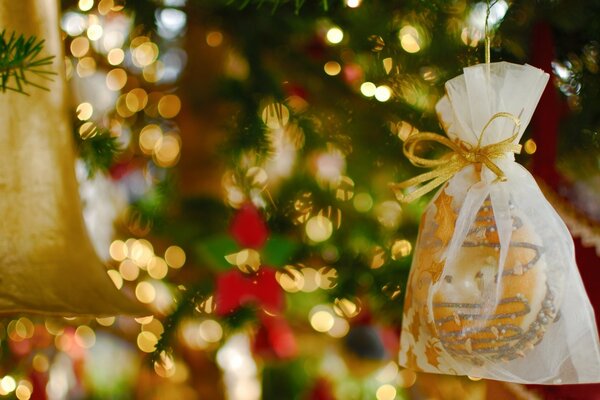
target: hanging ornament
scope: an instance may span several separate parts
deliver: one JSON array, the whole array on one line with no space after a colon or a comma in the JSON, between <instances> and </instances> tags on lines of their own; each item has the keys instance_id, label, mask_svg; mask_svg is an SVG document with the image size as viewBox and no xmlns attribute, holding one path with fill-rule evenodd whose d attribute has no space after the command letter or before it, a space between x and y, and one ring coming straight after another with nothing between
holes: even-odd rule
<instances>
[{"instance_id":1,"label":"hanging ornament","mask_svg":"<svg viewBox=\"0 0 600 400\"><path fill-rule=\"evenodd\" d=\"M407 288L401 340L401 365L421 371L473 376L524 383L552 384L594 382L600 380L600 352L595 321L574 260L572 239L564 224L541 193L532 176L514 161L514 153L520 152L519 140L530 119L549 76L535 67L500 62L475 65L464 69L464 74L446 83L446 94L435 107L449 138L425 132L409 135L404 143L404 154L417 166L435 168L431 171L394 186L400 201L409 202L444 184L424 213ZM435 142L450 148L451 152L436 160L425 159L414 154L423 142Z\"/></svg>"},{"instance_id":2,"label":"hanging ornament","mask_svg":"<svg viewBox=\"0 0 600 400\"><path fill-rule=\"evenodd\" d=\"M79 315L107 316L119 314L147 314L143 307L128 299L116 289L94 251L85 231L74 170L72 132L64 102L66 86L64 75L62 45L58 28L57 2L45 0L26 0L17 2L1 2L0 17L4 29L28 36L32 35L45 40L43 52L55 56L52 69L58 73L51 82L47 82L49 91L37 90L31 96L10 92L0 94L3 127L0 131L0 147L4 152L0 166L0 214L3 220L0 229L0 273L2 284L0 288L0 313L24 312L70 316Z\"/></svg>"}]
</instances>

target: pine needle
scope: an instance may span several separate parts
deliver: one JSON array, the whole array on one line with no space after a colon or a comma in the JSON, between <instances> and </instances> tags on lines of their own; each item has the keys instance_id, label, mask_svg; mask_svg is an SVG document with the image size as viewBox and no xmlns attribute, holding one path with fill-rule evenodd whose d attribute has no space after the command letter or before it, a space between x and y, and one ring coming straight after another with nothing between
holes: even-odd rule
<instances>
[{"instance_id":1,"label":"pine needle","mask_svg":"<svg viewBox=\"0 0 600 400\"><path fill-rule=\"evenodd\" d=\"M13 31L9 37L4 29L0 34L0 91L5 92L8 90L28 95L26 91L27 87L35 87L44 90L49 90L43 85L43 81L52 81L56 72L46 68L53 63L54 56L49 56L43 57L40 55L43 49L45 41L42 39L38 40L35 36L26 37L22 35L17 36ZM36 78L37 82L32 81L32 77Z\"/></svg>"}]
</instances>

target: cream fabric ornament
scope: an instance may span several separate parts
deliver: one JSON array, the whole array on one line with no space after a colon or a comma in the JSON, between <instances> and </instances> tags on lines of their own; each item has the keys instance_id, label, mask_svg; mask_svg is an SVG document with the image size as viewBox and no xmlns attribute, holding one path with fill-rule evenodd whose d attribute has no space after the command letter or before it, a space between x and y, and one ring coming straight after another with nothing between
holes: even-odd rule
<instances>
[{"instance_id":1,"label":"cream fabric ornament","mask_svg":"<svg viewBox=\"0 0 600 400\"><path fill-rule=\"evenodd\" d=\"M53 82L47 82L49 92L29 87L30 96L12 92L0 93L0 147L4 155L0 158L0 292L0 314L17 313L35 313L66 316L86 315L93 316L108 316L120 314L145 315L150 313L140 305L128 299L116 289L96 255L87 236L83 222L74 169L74 153L70 121L65 105L66 85L64 77L64 59L58 25L58 2L53 0L0 1L0 20L4 29L28 36L33 35L45 40L44 55L56 55L52 69L58 73Z\"/></svg>"},{"instance_id":2,"label":"cream fabric ornament","mask_svg":"<svg viewBox=\"0 0 600 400\"><path fill-rule=\"evenodd\" d=\"M437 105L437 112L449 138L435 140L455 150L436 164L418 158L413 152L418 140L433 140L430 134L418 134L406 140L405 151L414 164L436 166L436 170L410 181L445 183L428 206L423 216L407 288L401 338L400 364L424 372L464 375L523 383L548 384L587 383L600 381L600 353L594 313L586 294L575 262L573 241L565 225L545 198L530 173L514 161L513 153L521 148L517 144L530 120L548 79L548 75L534 67L501 62L464 68L464 74L446 82L446 94ZM434 187L426 184L416 189L418 196ZM401 201L406 195L397 193ZM407 188L404 182L396 187Z\"/></svg>"}]
</instances>

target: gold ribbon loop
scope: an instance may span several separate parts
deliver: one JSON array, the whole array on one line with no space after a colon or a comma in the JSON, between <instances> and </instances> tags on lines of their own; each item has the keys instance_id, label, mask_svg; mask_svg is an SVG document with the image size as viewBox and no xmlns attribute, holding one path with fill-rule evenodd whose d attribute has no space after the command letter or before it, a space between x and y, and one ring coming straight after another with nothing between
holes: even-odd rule
<instances>
[{"instance_id":1,"label":"gold ribbon loop","mask_svg":"<svg viewBox=\"0 0 600 400\"><path fill-rule=\"evenodd\" d=\"M419 175L399 183L390 184L400 202L409 203L431 191L448 180L465 167L471 164L483 164L494 173L499 181L507 181L504 173L493 160L502 157L507 153L520 153L521 145L512 142L518 137L520 126L520 119L511 114L506 112L500 112L493 115L483 128L476 147L461 141L455 142L444 136L438 134L427 132L418 133L410 136L405 140L402 151L413 165L423 168L434 168L433 170ZM509 118L514 124L512 135L508 138L499 142L483 146L481 144L484 135L491 123L498 118ZM427 159L415 155L416 146L425 142L436 142L450 149L449 152L436 159ZM403 190L417 185L421 185L409 194L404 195Z\"/></svg>"}]
</instances>

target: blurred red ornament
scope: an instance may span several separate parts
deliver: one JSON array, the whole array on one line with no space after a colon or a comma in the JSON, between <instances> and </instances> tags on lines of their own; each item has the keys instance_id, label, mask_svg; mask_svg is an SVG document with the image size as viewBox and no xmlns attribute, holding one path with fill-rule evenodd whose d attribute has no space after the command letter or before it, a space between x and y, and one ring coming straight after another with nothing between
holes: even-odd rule
<instances>
[{"instance_id":1,"label":"blurred red ornament","mask_svg":"<svg viewBox=\"0 0 600 400\"><path fill-rule=\"evenodd\" d=\"M267 267L261 267L255 274L244 274L238 270L234 269L219 275L217 279L215 292L216 306L216 313L221 316L230 314L244 305L249 305L253 304L271 313L277 313L283 310L285 301L282 289L275 277L275 270Z\"/></svg>"},{"instance_id":2,"label":"blurred red ornament","mask_svg":"<svg viewBox=\"0 0 600 400\"><path fill-rule=\"evenodd\" d=\"M298 350L296 340L290 327L284 318L276 316L263 315L259 329L253 341L253 350L255 354L265 359L283 360L292 358L296 356Z\"/></svg>"},{"instance_id":3,"label":"blurred red ornament","mask_svg":"<svg viewBox=\"0 0 600 400\"><path fill-rule=\"evenodd\" d=\"M261 214L255 206L251 204L244 204L234 217L229 231L240 247L257 249L263 246L267 239L269 234L268 229Z\"/></svg>"}]
</instances>

